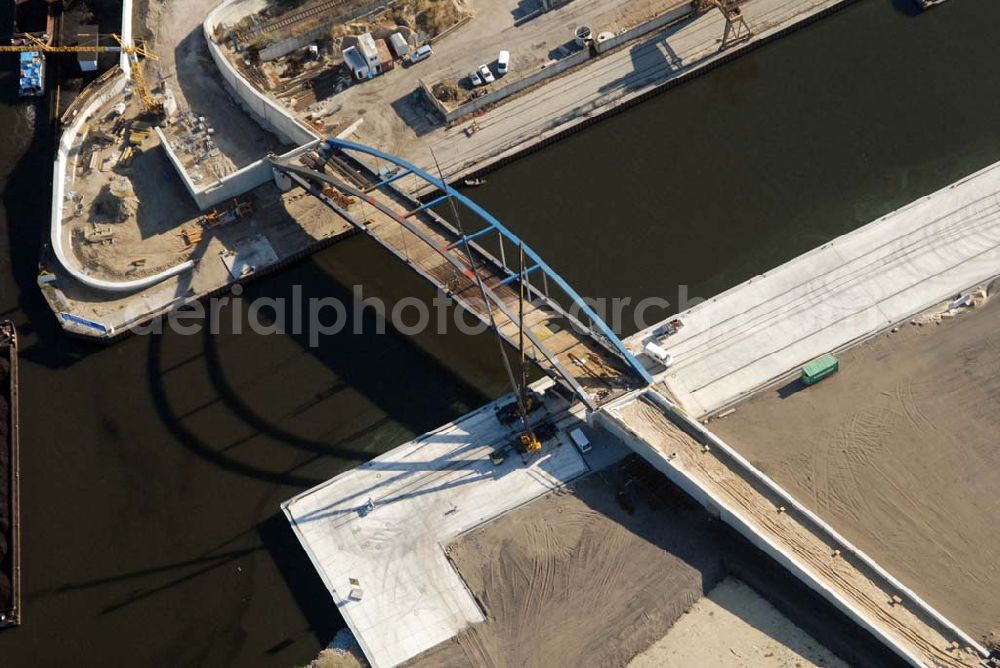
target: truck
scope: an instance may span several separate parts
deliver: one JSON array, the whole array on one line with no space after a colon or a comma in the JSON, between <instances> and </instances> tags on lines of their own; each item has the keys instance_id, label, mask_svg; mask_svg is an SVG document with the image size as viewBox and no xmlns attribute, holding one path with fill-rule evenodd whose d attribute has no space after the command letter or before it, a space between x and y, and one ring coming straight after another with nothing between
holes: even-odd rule
<instances>
[{"instance_id":1,"label":"truck","mask_svg":"<svg viewBox=\"0 0 1000 668\"><path fill-rule=\"evenodd\" d=\"M814 384L836 373L839 369L839 360L833 355L828 353L817 358L802 367L801 375L800 379L804 385L809 386Z\"/></svg>"}]
</instances>

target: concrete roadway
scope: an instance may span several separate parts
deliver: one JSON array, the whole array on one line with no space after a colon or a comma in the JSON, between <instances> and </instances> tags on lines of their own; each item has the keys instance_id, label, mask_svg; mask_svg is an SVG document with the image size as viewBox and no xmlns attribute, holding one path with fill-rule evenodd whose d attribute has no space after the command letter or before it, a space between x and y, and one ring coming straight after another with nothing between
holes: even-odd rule
<instances>
[{"instance_id":1,"label":"concrete roadway","mask_svg":"<svg viewBox=\"0 0 1000 668\"><path fill-rule=\"evenodd\" d=\"M454 178L524 148L535 140L554 134L614 106L621 104L695 68L703 66L722 56L718 51L725 23L718 12L713 11L680 26L664 30L638 42L588 63L500 105L475 120L480 129L469 138L463 132L468 122L449 129L441 127L389 149L423 167L434 169L429 150L434 149L445 175ZM846 0L751 0L742 8L756 40ZM362 129L360 141L377 141L377 137L367 137Z\"/></svg>"},{"instance_id":2,"label":"concrete roadway","mask_svg":"<svg viewBox=\"0 0 1000 668\"><path fill-rule=\"evenodd\" d=\"M690 415L697 418L727 406L822 354L848 346L944 301L1000 273L1000 162L734 288L678 315L685 327L660 343L674 356L675 365L655 379L662 382ZM650 329L629 338L626 344L637 351L649 338Z\"/></svg>"}]
</instances>

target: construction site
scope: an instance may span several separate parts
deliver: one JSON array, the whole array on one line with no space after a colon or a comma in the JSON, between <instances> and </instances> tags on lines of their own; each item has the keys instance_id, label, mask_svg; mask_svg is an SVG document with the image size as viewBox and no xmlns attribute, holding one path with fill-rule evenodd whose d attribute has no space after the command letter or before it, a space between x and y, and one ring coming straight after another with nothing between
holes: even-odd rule
<instances>
[{"instance_id":1,"label":"construction site","mask_svg":"<svg viewBox=\"0 0 1000 668\"><path fill-rule=\"evenodd\" d=\"M742 664L981 666L996 662L1000 611L993 599L997 465L991 441L997 360L989 340L996 320L1000 166L990 167L623 341L531 246L450 183L708 66L841 4L838 0L721 2L583 0L529 4L485 0L392 2L230 0L212 8L191 0L148 0L138 19L124 0L121 33L95 34L75 45L52 35L25 35L5 49L44 56L114 54L119 62L97 78L64 114L55 165L50 247L37 282L65 331L111 341L131 328L286 264L350 234L364 234L493 331L511 394L287 500L281 510L370 665L692 665L727 661Z\"/></svg>"},{"instance_id":2,"label":"construction site","mask_svg":"<svg viewBox=\"0 0 1000 668\"><path fill-rule=\"evenodd\" d=\"M687 74L732 55L761 38L839 4L840 0L759 0L761 33L752 31L753 18L735 3L651 0L623 5L612 1L523 3L430 1L385 3L228 1L215 6L189 0L123 2L121 33L73 32L53 23L55 34L25 33L1 49L55 62L66 56L89 62L100 73L65 110L55 167L49 252L38 282L64 330L104 341L231 284L274 269L361 229L367 215L354 209L346 216L300 191L278 190L272 157L291 163L314 152L324 135L352 138L434 169L448 181L457 179ZM380 162L361 156L358 168L380 175ZM410 192L398 181L400 196L426 195L432 187ZM589 96L585 112L566 114L564 105L578 106ZM632 71L641 85L619 76L618 65ZM663 60L663 39L673 44L674 57ZM474 83L470 71L494 81Z\"/></svg>"},{"instance_id":3,"label":"construction site","mask_svg":"<svg viewBox=\"0 0 1000 668\"><path fill-rule=\"evenodd\" d=\"M690 31L690 23L703 17L719 31L710 41L711 49L696 57L671 54L665 63L670 70L681 71L684 63L746 43L753 34L736 1L645 0L627 3L592 1L426 0L422 1L368 2L230 3L212 33L234 65L251 84L319 132L335 132L362 119L354 134L358 140L426 165L430 150L443 151L478 132L484 113L536 89L547 101L562 96L566 85L549 81L657 30ZM466 164L456 173L450 157L444 153L445 174L456 179L469 170ZM455 137L451 142L442 141L445 133ZM478 163L488 157L480 148ZM614 79L604 79L603 85L615 85ZM562 116L554 111L547 118Z\"/></svg>"}]
</instances>

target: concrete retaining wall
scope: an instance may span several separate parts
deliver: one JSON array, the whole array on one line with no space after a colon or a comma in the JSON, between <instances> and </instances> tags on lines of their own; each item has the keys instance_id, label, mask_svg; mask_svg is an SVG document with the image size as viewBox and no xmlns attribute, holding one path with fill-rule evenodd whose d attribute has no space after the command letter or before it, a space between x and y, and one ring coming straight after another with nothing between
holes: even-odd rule
<instances>
[{"instance_id":1,"label":"concrete retaining wall","mask_svg":"<svg viewBox=\"0 0 1000 668\"><path fill-rule=\"evenodd\" d=\"M694 14L690 4L685 3L652 20L619 33L614 38L601 42L595 42L595 50L599 53L604 53L638 37Z\"/></svg>"},{"instance_id":2,"label":"concrete retaining wall","mask_svg":"<svg viewBox=\"0 0 1000 668\"><path fill-rule=\"evenodd\" d=\"M429 87L421 81L425 94L430 96L432 104L444 115L446 122L452 122L486 106L497 102L518 92L585 62L591 57L589 49L583 49L532 74L509 85L494 90L487 94L472 100L449 111L433 95Z\"/></svg>"},{"instance_id":3,"label":"concrete retaining wall","mask_svg":"<svg viewBox=\"0 0 1000 668\"><path fill-rule=\"evenodd\" d=\"M133 0L123 0L122 7L122 15L120 32L120 36L124 44L133 44ZM131 74L131 63L128 54L121 52L119 62L120 67L128 74Z\"/></svg>"},{"instance_id":4,"label":"concrete retaining wall","mask_svg":"<svg viewBox=\"0 0 1000 668\"><path fill-rule=\"evenodd\" d=\"M205 187L199 187L195 185L161 129L155 128L156 133L167 156L191 196L201 210L205 210L243 194L272 180L272 168L265 157Z\"/></svg>"},{"instance_id":5,"label":"concrete retaining wall","mask_svg":"<svg viewBox=\"0 0 1000 668\"><path fill-rule=\"evenodd\" d=\"M261 60L270 61L302 48L318 39L329 36L334 25L355 19L381 10L393 4L384 0L377 0L339 16L306 33L284 40L264 49L260 53Z\"/></svg>"},{"instance_id":6,"label":"concrete retaining wall","mask_svg":"<svg viewBox=\"0 0 1000 668\"><path fill-rule=\"evenodd\" d=\"M423 79L419 79L419 84L425 96L438 112L447 120L450 112L444 104L436 97L428 84Z\"/></svg>"},{"instance_id":7,"label":"concrete retaining wall","mask_svg":"<svg viewBox=\"0 0 1000 668\"><path fill-rule=\"evenodd\" d=\"M219 17L222 11L239 0L225 0L210 13L203 24L203 33L213 60L230 92L241 105L262 127L276 135L284 142L298 146L320 141L321 137L296 119L290 112L255 89L235 68L212 37L219 23Z\"/></svg>"},{"instance_id":8,"label":"concrete retaining wall","mask_svg":"<svg viewBox=\"0 0 1000 668\"><path fill-rule=\"evenodd\" d=\"M259 57L263 61L271 61L284 56L297 50L303 48L321 38L329 35L331 24L327 23L301 35L283 40L260 51Z\"/></svg>"},{"instance_id":9,"label":"concrete retaining wall","mask_svg":"<svg viewBox=\"0 0 1000 668\"><path fill-rule=\"evenodd\" d=\"M282 157L292 157L317 146L323 139L294 117L290 112L255 89L235 68L212 38L218 23L217 17L220 12L238 0L226 0L210 13L203 25L203 33L216 66L226 83L230 93L259 125L278 136L283 142L297 146ZM227 176L204 187L198 187L192 182L181 161L170 145L163 132L157 127L156 132L167 155L189 193L202 211L239 196L272 180L272 169L266 156ZM314 37L306 40L300 45L292 46L289 51L309 43Z\"/></svg>"},{"instance_id":10,"label":"concrete retaining wall","mask_svg":"<svg viewBox=\"0 0 1000 668\"><path fill-rule=\"evenodd\" d=\"M192 268L193 262L187 261L158 274L129 281L109 281L92 277L67 254L63 247L63 207L69 158L83 127L99 108L122 93L129 81L129 77L124 67L119 75L108 80L100 91L95 91L89 104L80 111L70 126L64 130L60 139L54 166L50 228L50 243L56 259L68 273L81 283L95 289L113 292L131 292L147 288ZM131 6L130 0L126 0L125 5Z\"/></svg>"}]
</instances>

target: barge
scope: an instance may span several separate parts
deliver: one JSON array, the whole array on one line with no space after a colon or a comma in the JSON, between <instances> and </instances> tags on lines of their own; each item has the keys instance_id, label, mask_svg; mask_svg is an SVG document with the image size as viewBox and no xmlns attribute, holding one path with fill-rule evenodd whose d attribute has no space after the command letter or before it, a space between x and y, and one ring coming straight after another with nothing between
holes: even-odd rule
<instances>
[{"instance_id":1,"label":"barge","mask_svg":"<svg viewBox=\"0 0 1000 668\"><path fill-rule=\"evenodd\" d=\"M0 322L0 449L0 526L0 628L19 625L21 621L21 555L19 505L19 451L18 430L19 426L18 393L18 342L16 330L11 322Z\"/></svg>"}]
</instances>

